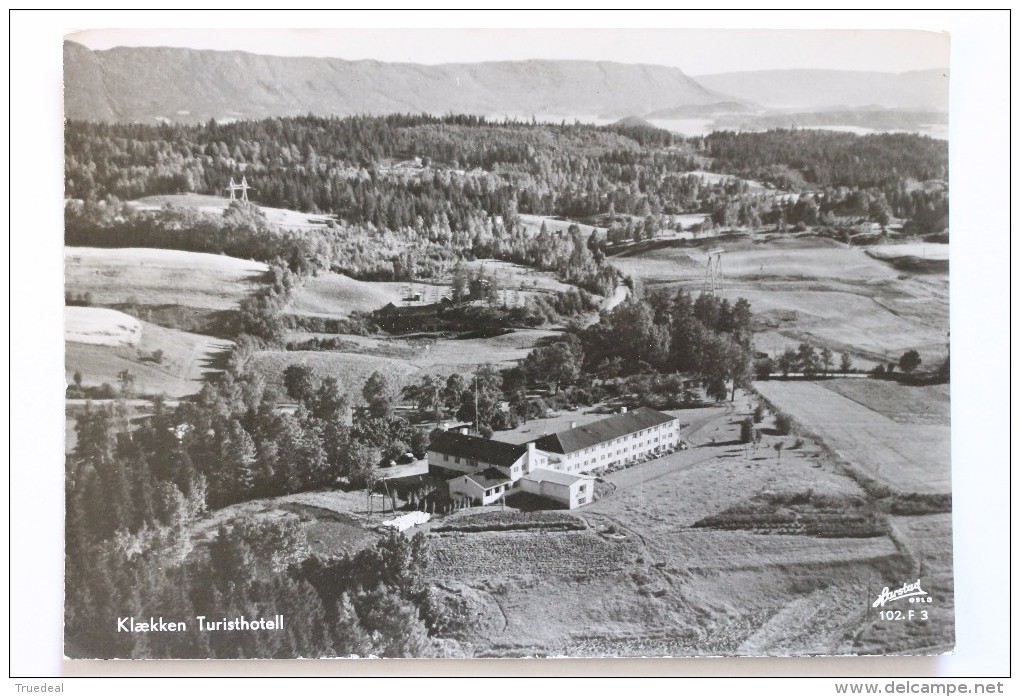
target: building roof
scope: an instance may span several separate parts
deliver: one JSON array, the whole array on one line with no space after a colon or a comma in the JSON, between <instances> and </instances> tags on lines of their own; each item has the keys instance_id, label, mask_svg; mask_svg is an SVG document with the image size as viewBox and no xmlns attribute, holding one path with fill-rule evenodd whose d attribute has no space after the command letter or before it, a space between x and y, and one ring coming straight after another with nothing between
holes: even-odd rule
<instances>
[{"instance_id":1,"label":"building roof","mask_svg":"<svg viewBox=\"0 0 1020 697\"><path fill-rule=\"evenodd\" d=\"M463 475L486 490L503 484L510 484L511 480L499 470L494 468L489 468L475 473Z\"/></svg>"},{"instance_id":2,"label":"building roof","mask_svg":"<svg viewBox=\"0 0 1020 697\"><path fill-rule=\"evenodd\" d=\"M443 454L461 457L492 465L509 467L526 454L528 449L526 445L517 445L489 439L457 433L452 431L445 431L434 434L428 450Z\"/></svg>"},{"instance_id":3,"label":"building roof","mask_svg":"<svg viewBox=\"0 0 1020 697\"><path fill-rule=\"evenodd\" d=\"M647 407L642 407L623 414L619 414L588 424L540 438L535 441L537 447L548 452L567 454L582 450L620 437L675 420L672 416Z\"/></svg>"},{"instance_id":4,"label":"building roof","mask_svg":"<svg viewBox=\"0 0 1020 697\"><path fill-rule=\"evenodd\" d=\"M566 486L569 486L578 481L590 481L591 477L580 476L554 470L540 468L532 470L529 474L524 476L524 479L537 482L550 482Z\"/></svg>"}]
</instances>

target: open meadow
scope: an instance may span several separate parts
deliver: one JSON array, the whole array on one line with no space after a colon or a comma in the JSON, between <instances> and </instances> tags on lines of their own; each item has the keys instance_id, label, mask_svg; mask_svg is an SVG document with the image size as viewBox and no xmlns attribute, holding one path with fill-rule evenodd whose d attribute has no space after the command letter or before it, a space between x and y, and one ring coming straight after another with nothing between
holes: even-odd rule
<instances>
[{"instance_id":1,"label":"open meadow","mask_svg":"<svg viewBox=\"0 0 1020 697\"><path fill-rule=\"evenodd\" d=\"M150 248L113 248L65 247L65 292L75 296L89 294L92 303L100 305L133 304L143 306L176 306L209 310L224 310L236 308L237 304L256 290L268 268L265 264L221 255Z\"/></svg>"},{"instance_id":2,"label":"open meadow","mask_svg":"<svg viewBox=\"0 0 1020 697\"><path fill-rule=\"evenodd\" d=\"M288 335L288 341L302 341L314 338L342 341L342 350L330 353L346 353L400 360L409 364L412 368L447 374L455 372L469 372L479 365L489 363L502 367L512 366L522 359L535 347L552 338L561 335L557 331L542 329L521 329L489 337L449 338L428 336L411 338L294 332Z\"/></svg>"},{"instance_id":3,"label":"open meadow","mask_svg":"<svg viewBox=\"0 0 1020 697\"><path fill-rule=\"evenodd\" d=\"M789 381L755 382L755 389L779 409L789 414L808 433L820 438L840 461L865 477L878 481L897 493L945 494L951 491L950 466L950 430L946 406L937 407L941 413L927 407L926 400L932 393L946 395L949 385L939 386L934 389L895 385L895 390L883 381L861 380L861 384L828 389L825 382ZM905 420L904 410L912 407L921 413L912 421ZM850 398L840 393L839 389L855 397Z\"/></svg>"},{"instance_id":4,"label":"open meadow","mask_svg":"<svg viewBox=\"0 0 1020 697\"><path fill-rule=\"evenodd\" d=\"M64 308L65 341L99 346L118 347L137 347L141 340L142 330L141 322L134 317L112 309L90 307L70 306Z\"/></svg>"},{"instance_id":5,"label":"open meadow","mask_svg":"<svg viewBox=\"0 0 1020 697\"><path fill-rule=\"evenodd\" d=\"M344 318L355 312L370 313L390 303L398 307L435 303L451 296L451 276L422 282L361 281L339 273L329 272L310 277L296 290L286 311L296 315L333 318ZM497 294L499 303L509 306L523 305L528 299L544 294L569 291L574 287L557 279L555 274L508 262L490 259L465 261L463 265L470 275L480 272L495 279L498 289Z\"/></svg>"},{"instance_id":6,"label":"open meadow","mask_svg":"<svg viewBox=\"0 0 1020 697\"><path fill-rule=\"evenodd\" d=\"M167 206L197 210L204 213L221 215L231 203L228 197L190 193L180 194L158 195L146 197L129 202L130 205L138 210L157 210ZM312 231L328 229L329 222L334 218L328 215L305 213L294 210L268 207L260 205L259 208L270 222L287 229Z\"/></svg>"},{"instance_id":7,"label":"open meadow","mask_svg":"<svg viewBox=\"0 0 1020 697\"><path fill-rule=\"evenodd\" d=\"M571 225L576 225L585 237L590 236L594 230L605 232L606 228L590 225L567 219L549 216L526 214L518 214L521 223L529 232L537 234L541 229L542 225L544 224L548 232L563 233L567 232Z\"/></svg>"},{"instance_id":8,"label":"open meadow","mask_svg":"<svg viewBox=\"0 0 1020 697\"><path fill-rule=\"evenodd\" d=\"M363 354L329 351L292 351L270 350L253 353L245 365L263 375L268 383L283 390L283 374L287 367L294 364L303 365L310 369L315 379L334 378L338 380L341 390L349 395L354 405L362 402L362 388L371 374L376 371L382 372L397 390L409 383L418 371L416 367L403 360Z\"/></svg>"},{"instance_id":9,"label":"open meadow","mask_svg":"<svg viewBox=\"0 0 1020 697\"><path fill-rule=\"evenodd\" d=\"M214 364L232 345L231 341L162 327L106 308L66 307L65 312L65 371L68 384L72 384L76 372L80 373L84 387L96 387L105 383L117 388L119 374L127 369L134 378L134 391L139 394L178 397L196 393L201 390L206 374L218 370ZM162 352L156 360L156 351Z\"/></svg>"},{"instance_id":10,"label":"open meadow","mask_svg":"<svg viewBox=\"0 0 1020 697\"><path fill-rule=\"evenodd\" d=\"M282 384L282 372L291 364L309 365L318 378L336 377L345 389L358 396L365 381L375 370L381 371L394 383L401 386L413 380L415 375L424 372L446 376L452 373L467 374L484 364L506 367L514 365L544 340L559 335L555 331L536 329L515 331L491 337L459 338L405 338L295 332L288 336L288 341L300 341L312 338L334 339L343 342L343 350L305 351L261 351L251 357L250 364L265 375L273 384Z\"/></svg>"},{"instance_id":11,"label":"open meadow","mask_svg":"<svg viewBox=\"0 0 1020 697\"><path fill-rule=\"evenodd\" d=\"M368 313L381 308L389 303L401 306L403 297L402 288L408 284L388 282L372 282L360 281L338 273L323 273L309 278L295 291L293 299L286 308L288 312L298 315L329 317L345 317L354 312Z\"/></svg>"},{"instance_id":12,"label":"open meadow","mask_svg":"<svg viewBox=\"0 0 1020 697\"><path fill-rule=\"evenodd\" d=\"M721 278L716 282L717 292L732 303L742 296L749 301L755 316L758 348L774 355L803 342L852 355L855 367L864 368L895 360L907 349L917 349L927 363L944 358L948 327L948 273L908 273L871 256L872 248L866 251L825 238L772 235L767 237L701 241L696 244L654 243L610 257L613 266L643 283L648 290L680 286L696 293L705 287L709 250L721 249Z\"/></svg>"}]
</instances>

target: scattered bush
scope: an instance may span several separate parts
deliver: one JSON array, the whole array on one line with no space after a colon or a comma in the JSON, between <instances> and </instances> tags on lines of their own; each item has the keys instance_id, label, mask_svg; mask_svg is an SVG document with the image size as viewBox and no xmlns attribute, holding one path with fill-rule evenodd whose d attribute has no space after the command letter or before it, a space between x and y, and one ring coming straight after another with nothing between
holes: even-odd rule
<instances>
[{"instance_id":1,"label":"scattered bush","mask_svg":"<svg viewBox=\"0 0 1020 697\"><path fill-rule=\"evenodd\" d=\"M434 532L456 532L467 533L497 531L577 531L587 529L587 524L581 519L564 513L533 512L527 513L497 511L499 512L483 513L454 520L434 528Z\"/></svg>"},{"instance_id":2,"label":"scattered bush","mask_svg":"<svg viewBox=\"0 0 1020 697\"><path fill-rule=\"evenodd\" d=\"M751 417L747 417L740 423L740 442L745 444L752 442L754 435L754 423Z\"/></svg>"},{"instance_id":3,"label":"scattered bush","mask_svg":"<svg viewBox=\"0 0 1020 697\"><path fill-rule=\"evenodd\" d=\"M764 406L760 403L758 403L755 408L753 412L753 422L757 424L762 422L764 418L765 414L765 410Z\"/></svg>"},{"instance_id":4,"label":"scattered bush","mask_svg":"<svg viewBox=\"0 0 1020 697\"><path fill-rule=\"evenodd\" d=\"M783 412L777 411L775 415L775 426L777 431L782 435L787 435L791 433L793 429L793 420L789 415Z\"/></svg>"},{"instance_id":5,"label":"scattered bush","mask_svg":"<svg viewBox=\"0 0 1020 697\"><path fill-rule=\"evenodd\" d=\"M913 493L893 497L889 510L894 515L923 515L952 512L952 498L950 494L923 494Z\"/></svg>"},{"instance_id":6,"label":"scattered bush","mask_svg":"<svg viewBox=\"0 0 1020 697\"><path fill-rule=\"evenodd\" d=\"M885 535L888 530L887 522L879 509L867 500L854 496L829 496L816 494L810 491L790 494L760 494L748 501L732 507L716 515L707 517L696 522L693 527L729 530L745 530L761 534L807 535L818 537L873 537Z\"/></svg>"}]
</instances>

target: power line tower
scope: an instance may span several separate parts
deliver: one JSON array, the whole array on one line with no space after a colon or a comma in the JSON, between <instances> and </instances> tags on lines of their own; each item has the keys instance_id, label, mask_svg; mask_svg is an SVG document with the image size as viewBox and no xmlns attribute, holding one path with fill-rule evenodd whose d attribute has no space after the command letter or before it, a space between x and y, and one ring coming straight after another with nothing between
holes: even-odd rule
<instances>
[{"instance_id":1,"label":"power line tower","mask_svg":"<svg viewBox=\"0 0 1020 697\"><path fill-rule=\"evenodd\" d=\"M240 183L235 183L233 177L231 177L229 185L227 188L231 201L238 200L248 202L248 189L255 190L246 182L246 177L242 175L242 179ZM240 192L240 198L235 197L237 192Z\"/></svg>"},{"instance_id":2,"label":"power line tower","mask_svg":"<svg viewBox=\"0 0 1020 697\"><path fill-rule=\"evenodd\" d=\"M715 294L722 280L722 255L724 251L722 248L715 248L707 252L708 257L703 286L703 292Z\"/></svg>"}]
</instances>

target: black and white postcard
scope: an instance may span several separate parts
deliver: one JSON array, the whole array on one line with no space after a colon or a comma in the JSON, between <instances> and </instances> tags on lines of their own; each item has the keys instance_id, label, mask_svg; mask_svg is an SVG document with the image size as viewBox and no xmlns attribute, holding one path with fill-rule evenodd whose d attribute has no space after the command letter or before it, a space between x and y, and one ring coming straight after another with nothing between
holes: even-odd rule
<instances>
[{"instance_id":1,"label":"black and white postcard","mask_svg":"<svg viewBox=\"0 0 1020 697\"><path fill-rule=\"evenodd\" d=\"M64 655L83 659L437 657L575 657L937 655L953 651L955 640L950 427L949 34L923 31L729 30L422 30L82 31L64 39L64 308L66 391Z\"/></svg>"}]
</instances>

